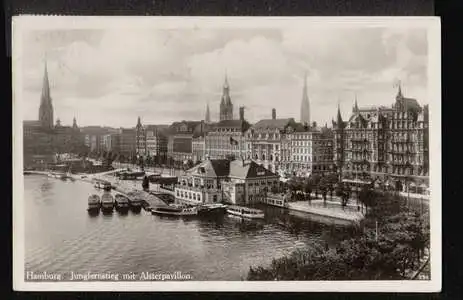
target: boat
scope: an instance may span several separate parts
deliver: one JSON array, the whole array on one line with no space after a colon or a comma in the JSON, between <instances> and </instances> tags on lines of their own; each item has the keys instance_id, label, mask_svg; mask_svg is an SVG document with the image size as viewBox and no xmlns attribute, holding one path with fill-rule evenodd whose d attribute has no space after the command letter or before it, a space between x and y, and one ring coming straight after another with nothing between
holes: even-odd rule
<instances>
[{"instance_id":1,"label":"boat","mask_svg":"<svg viewBox=\"0 0 463 300\"><path fill-rule=\"evenodd\" d=\"M229 214L246 218L257 219L263 219L265 215L263 211L261 210L247 207L232 205L228 206L227 206L226 210Z\"/></svg>"},{"instance_id":2,"label":"boat","mask_svg":"<svg viewBox=\"0 0 463 300\"><path fill-rule=\"evenodd\" d=\"M205 216L212 215L216 215L225 214L226 212L226 205L219 203L215 203L211 204L207 204L199 205L198 208L198 215Z\"/></svg>"},{"instance_id":3,"label":"boat","mask_svg":"<svg viewBox=\"0 0 463 300\"><path fill-rule=\"evenodd\" d=\"M129 199L125 196L121 194L116 194L115 197L115 206L117 210L122 209L128 209L130 205L129 203Z\"/></svg>"},{"instance_id":4,"label":"boat","mask_svg":"<svg viewBox=\"0 0 463 300\"><path fill-rule=\"evenodd\" d=\"M98 195L94 194L93 194L89 196L88 201L88 210L97 210L99 209L101 204L100 197Z\"/></svg>"},{"instance_id":5,"label":"boat","mask_svg":"<svg viewBox=\"0 0 463 300\"><path fill-rule=\"evenodd\" d=\"M124 180L133 180L144 177L146 173L143 171L134 172L128 171L124 171L126 172L121 172L117 175L119 175L119 179Z\"/></svg>"},{"instance_id":6,"label":"boat","mask_svg":"<svg viewBox=\"0 0 463 300\"><path fill-rule=\"evenodd\" d=\"M110 210L112 211L114 207L114 197L109 193L104 193L101 198L101 206L102 210Z\"/></svg>"},{"instance_id":7,"label":"boat","mask_svg":"<svg viewBox=\"0 0 463 300\"><path fill-rule=\"evenodd\" d=\"M152 214L164 215L173 216L194 216L198 214L198 211L197 207L192 206L173 204L169 204L171 205L153 207L151 210Z\"/></svg>"},{"instance_id":8,"label":"boat","mask_svg":"<svg viewBox=\"0 0 463 300\"><path fill-rule=\"evenodd\" d=\"M139 192L129 192L128 194L127 192L130 207L133 208L141 208L143 203L143 201Z\"/></svg>"},{"instance_id":9,"label":"boat","mask_svg":"<svg viewBox=\"0 0 463 300\"><path fill-rule=\"evenodd\" d=\"M98 189L103 189L105 191L111 191L112 187L111 183L107 181L96 179L94 183L94 187Z\"/></svg>"}]
</instances>

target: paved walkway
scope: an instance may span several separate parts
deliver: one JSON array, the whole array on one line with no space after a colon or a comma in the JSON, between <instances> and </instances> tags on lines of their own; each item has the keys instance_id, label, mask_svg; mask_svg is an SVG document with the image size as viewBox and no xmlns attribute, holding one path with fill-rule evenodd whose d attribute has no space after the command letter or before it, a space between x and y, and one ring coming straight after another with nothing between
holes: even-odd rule
<instances>
[{"instance_id":1,"label":"paved walkway","mask_svg":"<svg viewBox=\"0 0 463 300\"><path fill-rule=\"evenodd\" d=\"M339 203L335 202L327 203L326 207L323 203L323 201L315 200L310 205L308 201L304 201L288 202L288 209L293 210L319 215L330 217L338 219L347 220L355 222L359 222L364 218L364 214L357 210L356 205L354 210L352 206L347 207L343 210Z\"/></svg>"}]
</instances>

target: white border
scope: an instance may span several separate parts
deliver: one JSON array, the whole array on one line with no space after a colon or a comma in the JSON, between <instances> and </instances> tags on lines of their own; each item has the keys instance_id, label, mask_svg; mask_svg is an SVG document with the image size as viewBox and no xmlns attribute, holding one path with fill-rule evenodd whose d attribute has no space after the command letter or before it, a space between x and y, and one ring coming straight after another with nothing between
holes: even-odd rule
<instances>
[{"instance_id":1,"label":"white border","mask_svg":"<svg viewBox=\"0 0 463 300\"><path fill-rule=\"evenodd\" d=\"M439 292L442 286L441 277L442 254L441 217L441 80L440 21L439 17L138 17L108 17L40 16L15 16L12 23L13 109L13 284L14 290L31 291L271 291L296 292ZM22 85L20 73L21 65L22 33L27 30L125 28L123 29L150 28L164 29L227 28L305 28L309 23L311 27L365 27L418 27L428 29L428 93L431 99L429 104L430 118L430 175L431 194L430 207L431 229L431 281L279 281L275 282L235 281L196 281L174 282L24 282L24 248L23 179L22 140L23 136L21 102L14 99L22 99Z\"/></svg>"}]
</instances>

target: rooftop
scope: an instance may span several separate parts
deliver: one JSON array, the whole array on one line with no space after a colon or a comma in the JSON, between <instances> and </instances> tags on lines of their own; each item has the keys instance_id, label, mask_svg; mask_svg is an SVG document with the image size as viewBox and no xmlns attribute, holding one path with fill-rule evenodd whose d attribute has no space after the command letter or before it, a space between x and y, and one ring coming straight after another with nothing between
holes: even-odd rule
<instances>
[{"instance_id":1,"label":"rooftop","mask_svg":"<svg viewBox=\"0 0 463 300\"><path fill-rule=\"evenodd\" d=\"M251 127L254 129L278 129L283 130L288 125L292 123L295 124L295 122L293 118L284 118L282 119L264 119L259 121L254 125Z\"/></svg>"}]
</instances>

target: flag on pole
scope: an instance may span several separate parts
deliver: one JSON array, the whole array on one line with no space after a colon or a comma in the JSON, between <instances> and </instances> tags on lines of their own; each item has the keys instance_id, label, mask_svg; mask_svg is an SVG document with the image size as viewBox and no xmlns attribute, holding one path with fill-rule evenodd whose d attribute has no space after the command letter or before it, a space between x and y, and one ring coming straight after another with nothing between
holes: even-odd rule
<instances>
[{"instance_id":1,"label":"flag on pole","mask_svg":"<svg viewBox=\"0 0 463 300\"><path fill-rule=\"evenodd\" d=\"M233 145L238 145L238 140L237 142L234 138L233 140L233 137L230 136L230 144Z\"/></svg>"}]
</instances>

